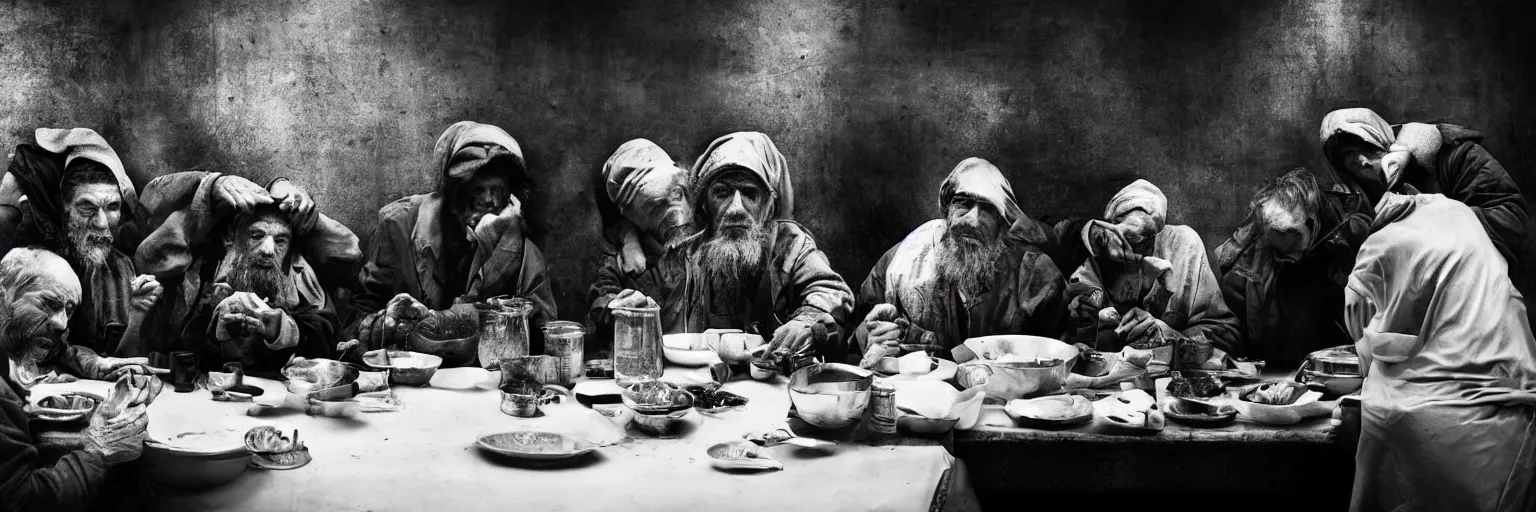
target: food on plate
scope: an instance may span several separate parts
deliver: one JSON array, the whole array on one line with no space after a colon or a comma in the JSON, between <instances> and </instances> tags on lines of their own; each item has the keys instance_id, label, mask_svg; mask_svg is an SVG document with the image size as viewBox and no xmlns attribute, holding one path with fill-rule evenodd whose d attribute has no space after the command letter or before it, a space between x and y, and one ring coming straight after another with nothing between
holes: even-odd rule
<instances>
[{"instance_id":1,"label":"food on plate","mask_svg":"<svg viewBox=\"0 0 1536 512\"><path fill-rule=\"evenodd\" d=\"M694 386L685 389L694 395L695 399L694 407L699 409L708 410L742 406L747 405L748 401L745 397L720 389L718 385Z\"/></svg>"},{"instance_id":2,"label":"food on plate","mask_svg":"<svg viewBox=\"0 0 1536 512\"><path fill-rule=\"evenodd\" d=\"M707 450L708 455L714 459L713 466L720 469L731 470L781 470L783 465L762 451L761 447L751 443L736 441L714 445Z\"/></svg>"},{"instance_id":3,"label":"food on plate","mask_svg":"<svg viewBox=\"0 0 1536 512\"><path fill-rule=\"evenodd\" d=\"M1167 388L1169 395L1182 398L1209 398L1221 395L1225 392L1225 385L1211 373L1196 371L1175 371L1171 373L1172 379Z\"/></svg>"},{"instance_id":4,"label":"food on plate","mask_svg":"<svg viewBox=\"0 0 1536 512\"><path fill-rule=\"evenodd\" d=\"M330 388L352 383L356 380L358 371L338 361L326 359L308 359L300 357L294 357L280 372L290 380L300 380L311 384L318 389Z\"/></svg>"},{"instance_id":5,"label":"food on plate","mask_svg":"<svg viewBox=\"0 0 1536 512\"><path fill-rule=\"evenodd\" d=\"M1092 414L1092 404L1086 397L1074 394L1043 397L1025 400L1012 400L1005 406L1006 410L1018 416L1045 421L1065 421L1081 417L1086 414Z\"/></svg>"},{"instance_id":6,"label":"food on plate","mask_svg":"<svg viewBox=\"0 0 1536 512\"><path fill-rule=\"evenodd\" d=\"M97 405L97 400L89 396L78 394L66 394L64 395L53 395L42 398L37 404L39 408L52 409L60 411L81 411L90 409Z\"/></svg>"},{"instance_id":7,"label":"food on plate","mask_svg":"<svg viewBox=\"0 0 1536 512\"><path fill-rule=\"evenodd\" d=\"M1242 400L1254 403L1268 405L1289 405L1295 402L1306 390L1305 385L1291 381L1275 381L1261 384L1253 388L1240 397Z\"/></svg>"}]
</instances>

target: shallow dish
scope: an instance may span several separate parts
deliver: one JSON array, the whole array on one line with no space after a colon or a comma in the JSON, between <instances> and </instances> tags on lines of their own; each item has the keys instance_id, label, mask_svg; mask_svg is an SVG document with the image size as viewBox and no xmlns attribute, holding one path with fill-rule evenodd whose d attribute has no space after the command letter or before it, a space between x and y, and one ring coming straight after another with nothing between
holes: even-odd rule
<instances>
[{"instance_id":1,"label":"shallow dish","mask_svg":"<svg viewBox=\"0 0 1536 512\"><path fill-rule=\"evenodd\" d=\"M690 393L674 385L657 380L649 380L634 383L624 390L621 395L622 403L641 414L666 414L686 410L692 407L696 398Z\"/></svg>"},{"instance_id":2,"label":"shallow dish","mask_svg":"<svg viewBox=\"0 0 1536 512\"><path fill-rule=\"evenodd\" d=\"M1269 405L1251 402L1240 398L1231 402L1232 407L1236 409L1239 414L1256 422L1268 425L1279 426L1291 425L1309 417L1325 415L1331 413L1334 402L1318 402L1323 393L1317 391L1307 390L1294 401L1287 405Z\"/></svg>"},{"instance_id":3,"label":"shallow dish","mask_svg":"<svg viewBox=\"0 0 1536 512\"><path fill-rule=\"evenodd\" d=\"M711 466L721 471L773 471L783 469L782 464L768 455L765 450L753 443L744 441L733 441L714 445L707 449L707 453L711 459Z\"/></svg>"},{"instance_id":4,"label":"shallow dish","mask_svg":"<svg viewBox=\"0 0 1536 512\"><path fill-rule=\"evenodd\" d=\"M1204 406L1181 400L1173 399L1164 402L1164 412L1168 419L1184 425L1200 428L1218 428L1233 424L1238 413L1232 405L1223 405L1215 408L1213 412Z\"/></svg>"},{"instance_id":5,"label":"shallow dish","mask_svg":"<svg viewBox=\"0 0 1536 512\"><path fill-rule=\"evenodd\" d=\"M406 351L388 350L376 350L365 353L364 360L368 365L376 368L388 370L390 375L390 381L397 384L422 386L429 383L431 379L443 362L443 358L436 355ZM384 358L387 353L388 359Z\"/></svg>"},{"instance_id":6,"label":"shallow dish","mask_svg":"<svg viewBox=\"0 0 1536 512\"><path fill-rule=\"evenodd\" d=\"M250 451L245 447L242 430L231 428L211 428L206 430L183 432L168 436L163 439L146 438L141 459L145 473L153 480L163 485L183 489L201 489L223 484L236 478L244 472L250 461Z\"/></svg>"},{"instance_id":7,"label":"shallow dish","mask_svg":"<svg viewBox=\"0 0 1536 512\"><path fill-rule=\"evenodd\" d=\"M253 453L250 462L250 466L260 469L273 470L284 470L295 469L306 465L313 460L306 446L286 452L278 453Z\"/></svg>"},{"instance_id":8,"label":"shallow dish","mask_svg":"<svg viewBox=\"0 0 1536 512\"><path fill-rule=\"evenodd\" d=\"M516 431L482 436L477 441L477 446L484 450L498 455L527 460L556 460L572 458L589 453L597 449L596 445L583 439L552 432L526 431Z\"/></svg>"},{"instance_id":9,"label":"shallow dish","mask_svg":"<svg viewBox=\"0 0 1536 512\"><path fill-rule=\"evenodd\" d=\"M36 421L60 423L69 423L82 420L92 414L101 403L105 402L105 398L95 394L83 392L67 392L41 398L32 410L30 415L32 420Z\"/></svg>"},{"instance_id":10,"label":"shallow dish","mask_svg":"<svg viewBox=\"0 0 1536 512\"><path fill-rule=\"evenodd\" d=\"M1019 426L1038 428L1066 428L1084 424L1094 419L1093 403L1082 395L1057 395L1028 399L1010 400L1003 410Z\"/></svg>"},{"instance_id":11,"label":"shallow dish","mask_svg":"<svg viewBox=\"0 0 1536 512\"><path fill-rule=\"evenodd\" d=\"M928 436L940 435L953 430L960 418L929 418L912 414L901 414L897 420L898 429L909 433Z\"/></svg>"}]
</instances>

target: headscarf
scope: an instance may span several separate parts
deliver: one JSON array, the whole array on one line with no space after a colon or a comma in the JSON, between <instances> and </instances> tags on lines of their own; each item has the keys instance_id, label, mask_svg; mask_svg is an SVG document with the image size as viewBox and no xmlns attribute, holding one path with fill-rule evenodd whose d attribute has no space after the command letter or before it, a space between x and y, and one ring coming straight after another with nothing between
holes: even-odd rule
<instances>
[{"instance_id":1,"label":"headscarf","mask_svg":"<svg viewBox=\"0 0 1536 512\"><path fill-rule=\"evenodd\" d=\"M607 160L602 169L607 196L621 212L627 211L632 203L643 194L649 192L646 188L657 183L669 183L679 174L687 171L678 168L664 150L649 140L641 138L626 142Z\"/></svg>"},{"instance_id":2,"label":"headscarf","mask_svg":"<svg viewBox=\"0 0 1536 512\"><path fill-rule=\"evenodd\" d=\"M132 221L133 212L138 211L138 198L136 189L126 174L122 163L114 151L98 133L88 128L60 129L40 128L35 131L38 151L25 146L18 147L8 172L16 178L18 187L38 217L47 220L49 226L37 226L45 238L62 237L62 225L52 225L63 219L65 197L62 197L62 186L69 163L81 158L95 161L107 167L115 177L122 197L124 217L119 227Z\"/></svg>"},{"instance_id":3,"label":"headscarf","mask_svg":"<svg viewBox=\"0 0 1536 512\"><path fill-rule=\"evenodd\" d=\"M1432 163L1442 143L1441 134L1438 128L1432 125L1420 123L1406 123L1397 131L1380 116L1368 108L1347 108L1333 111L1326 115L1321 126L1319 136L1324 148L1324 153L1337 179L1358 193L1360 188L1355 178L1346 171L1342 161L1344 148L1337 137L1341 135L1351 135L1379 150L1387 153L1383 158L1386 187L1389 191L1398 184L1407 165L1409 156L1418 161L1427 165Z\"/></svg>"},{"instance_id":4,"label":"headscarf","mask_svg":"<svg viewBox=\"0 0 1536 512\"><path fill-rule=\"evenodd\" d=\"M771 211L763 219L793 219L793 192L786 160L768 136L759 132L737 132L720 137L712 142L696 162L693 169L694 203L696 211L702 211L707 184L722 173L732 169L745 169L757 175L769 189Z\"/></svg>"},{"instance_id":5,"label":"headscarf","mask_svg":"<svg viewBox=\"0 0 1536 512\"><path fill-rule=\"evenodd\" d=\"M973 157L960 162L941 184L939 198L941 212L945 209L954 196L962 192L990 205L1001 213L1004 222L1010 226L1004 238L1044 247L1048 239L1037 223L1023 213L1017 202L1010 184L997 167L984 159Z\"/></svg>"},{"instance_id":6,"label":"headscarf","mask_svg":"<svg viewBox=\"0 0 1536 512\"><path fill-rule=\"evenodd\" d=\"M1115 194L1108 203L1104 211L1104 219L1112 222L1118 217L1136 209L1140 209L1148 213L1152 218L1155 224L1154 229L1159 233L1166 224L1167 206L1167 198L1158 187L1143 179L1138 179Z\"/></svg>"},{"instance_id":7,"label":"headscarf","mask_svg":"<svg viewBox=\"0 0 1536 512\"><path fill-rule=\"evenodd\" d=\"M525 175L508 177L526 179L527 170L523 152L516 140L499 127L470 121L460 121L450 126L439 138L434 147L434 157L442 174L441 188L446 190L453 181L465 181L483 166L499 158L511 158L516 163L517 171Z\"/></svg>"}]
</instances>

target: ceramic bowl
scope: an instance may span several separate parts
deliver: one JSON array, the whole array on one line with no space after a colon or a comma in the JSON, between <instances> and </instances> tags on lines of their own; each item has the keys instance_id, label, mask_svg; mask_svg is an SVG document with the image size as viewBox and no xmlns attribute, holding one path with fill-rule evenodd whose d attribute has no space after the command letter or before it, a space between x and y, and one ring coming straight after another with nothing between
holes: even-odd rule
<instances>
[{"instance_id":1,"label":"ceramic bowl","mask_svg":"<svg viewBox=\"0 0 1536 512\"><path fill-rule=\"evenodd\" d=\"M705 345L703 335L696 333L684 333L663 335L663 356L669 362L678 366L696 367L705 366L721 360L716 351Z\"/></svg>"},{"instance_id":2,"label":"ceramic bowl","mask_svg":"<svg viewBox=\"0 0 1536 512\"><path fill-rule=\"evenodd\" d=\"M364 361L370 366L381 369L387 369L390 374L390 381L397 384L420 386L428 384L431 379L443 362L443 358L435 355L408 351L388 351L388 361L385 357L386 351L382 350L368 351L364 356Z\"/></svg>"},{"instance_id":3,"label":"ceramic bowl","mask_svg":"<svg viewBox=\"0 0 1536 512\"><path fill-rule=\"evenodd\" d=\"M1349 374L1339 375L1327 374L1311 370L1301 370L1301 380L1311 389L1320 390L1332 395L1346 395L1358 392L1363 384L1363 377Z\"/></svg>"},{"instance_id":4,"label":"ceramic bowl","mask_svg":"<svg viewBox=\"0 0 1536 512\"><path fill-rule=\"evenodd\" d=\"M799 369L790 377L789 390L790 397L799 418L816 427L827 429L841 428L860 421L869 404L874 377L873 372L850 365L838 363L820 363Z\"/></svg>"},{"instance_id":5,"label":"ceramic bowl","mask_svg":"<svg viewBox=\"0 0 1536 512\"><path fill-rule=\"evenodd\" d=\"M76 422L88 418L105 399L99 395L83 392L68 392L41 398L31 412L32 419L38 421L62 423Z\"/></svg>"},{"instance_id":6,"label":"ceramic bowl","mask_svg":"<svg viewBox=\"0 0 1536 512\"><path fill-rule=\"evenodd\" d=\"M688 414L689 410L685 409L677 412L652 414L636 412L632 421L639 431L660 438L671 438L680 435L684 417Z\"/></svg>"},{"instance_id":7,"label":"ceramic bowl","mask_svg":"<svg viewBox=\"0 0 1536 512\"><path fill-rule=\"evenodd\" d=\"M692 407L695 401L695 396L678 386L657 380L647 380L632 384L623 391L621 398L624 405L634 410L640 415L655 414L667 414L686 410Z\"/></svg>"},{"instance_id":8,"label":"ceramic bowl","mask_svg":"<svg viewBox=\"0 0 1536 512\"><path fill-rule=\"evenodd\" d=\"M243 433L236 429L211 429L207 431L178 433L164 441L148 440L143 447L141 468L152 480L165 486L188 490L204 489L224 484L242 475L250 462L250 451L244 446Z\"/></svg>"}]
</instances>

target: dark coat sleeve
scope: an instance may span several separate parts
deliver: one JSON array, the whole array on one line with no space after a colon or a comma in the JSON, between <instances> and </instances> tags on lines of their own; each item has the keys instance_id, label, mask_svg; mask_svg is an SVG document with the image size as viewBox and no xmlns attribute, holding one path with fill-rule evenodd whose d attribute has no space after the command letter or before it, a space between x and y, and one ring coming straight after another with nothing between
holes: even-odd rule
<instances>
[{"instance_id":1,"label":"dark coat sleeve","mask_svg":"<svg viewBox=\"0 0 1536 512\"><path fill-rule=\"evenodd\" d=\"M1249 330L1255 327L1251 324L1248 312L1247 296L1250 280L1244 271L1236 271L1230 267L1218 278L1223 299L1231 312L1236 316L1238 333L1229 340L1226 350L1229 354L1235 357L1244 357L1245 348L1256 335Z\"/></svg>"},{"instance_id":2,"label":"dark coat sleeve","mask_svg":"<svg viewBox=\"0 0 1536 512\"><path fill-rule=\"evenodd\" d=\"M787 305L791 308L788 320L798 320L821 323L828 331L827 346L820 347L819 353L829 355L847 354L847 347L842 345L853 306L853 293L841 276L831 268L829 261L823 252L817 247L813 238L797 225L792 225L799 231L796 242L797 248L791 250L792 258L787 283L792 303Z\"/></svg>"},{"instance_id":3,"label":"dark coat sleeve","mask_svg":"<svg viewBox=\"0 0 1536 512\"><path fill-rule=\"evenodd\" d=\"M78 450L67 454L50 466L42 467L38 450L32 443L29 432L17 423L27 421L22 400L7 388L0 391L0 511L70 512L85 510L106 482L107 467L99 455ZM0 383L8 388L10 383Z\"/></svg>"},{"instance_id":4,"label":"dark coat sleeve","mask_svg":"<svg viewBox=\"0 0 1536 512\"><path fill-rule=\"evenodd\" d=\"M605 244L601 256L596 278L590 287L588 296L589 310L587 316L587 325L589 333L607 331L606 325L599 325L598 321L608 304L624 289L623 285L622 270L619 266L617 254L613 247ZM662 297L653 297L660 302Z\"/></svg>"},{"instance_id":5,"label":"dark coat sleeve","mask_svg":"<svg viewBox=\"0 0 1536 512\"><path fill-rule=\"evenodd\" d=\"M408 199L403 199L385 206L380 210L378 222L364 252L366 260L359 273L359 292L353 299L351 306L358 322L368 315L381 309L397 294L407 291L404 280L407 272L414 272L414 269L402 268L404 260L401 251L410 250L410 239L398 219L410 210ZM354 323L345 329L346 338L355 337L358 326Z\"/></svg>"},{"instance_id":6,"label":"dark coat sleeve","mask_svg":"<svg viewBox=\"0 0 1536 512\"><path fill-rule=\"evenodd\" d=\"M862 325L864 320L875 306L886 302L886 287L885 276L899 244L886 251L877 262L863 282L854 302L849 321L847 343L850 350L861 354L864 349L860 344L858 338L858 330Z\"/></svg>"},{"instance_id":7,"label":"dark coat sleeve","mask_svg":"<svg viewBox=\"0 0 1536 512\"><path fill-rule=\"evenodd\" d=\"M1031 250L1023 255L1017 286L1017 308L1027 319L1023 334L1066 340L1070 326L1066 304L1066 283L1064 277L1050 257L1042 252Z\"/></svg>"},{"instance_id":8,"label":"dark coat sleeve","mask_svg":"<svg viewBox=\"0 0 1536 512\"><path fill-rule=\"evenodd\" d=\"M1527 215L1523 195L1514 181L1498 161L1480 145L1472 142L1463 142L1454 148L1443 158L1440 166L1447 197L1461 201L1473 209L1488 234L1511 268L1516 268L1525 244Z\"/></svg>"}]
</instances>

